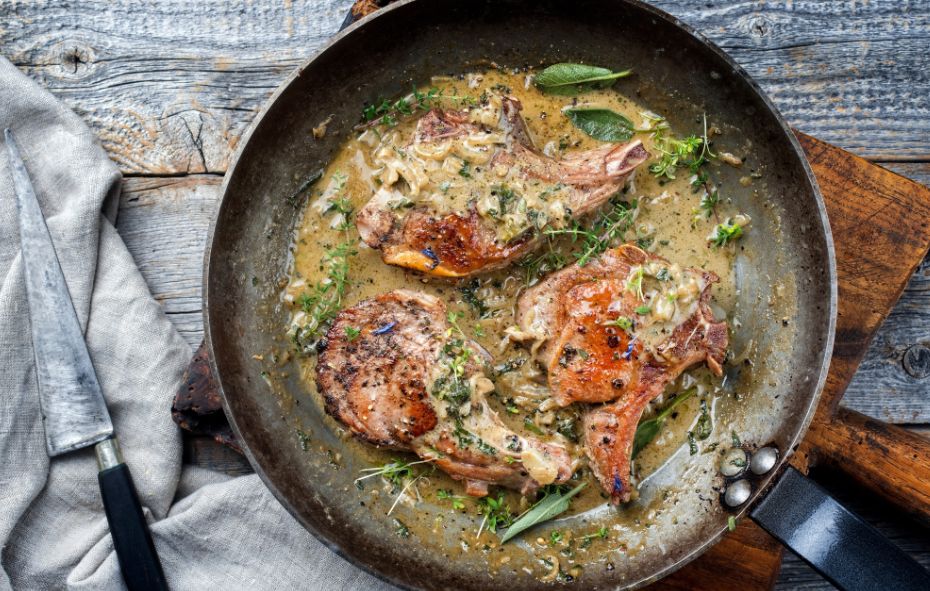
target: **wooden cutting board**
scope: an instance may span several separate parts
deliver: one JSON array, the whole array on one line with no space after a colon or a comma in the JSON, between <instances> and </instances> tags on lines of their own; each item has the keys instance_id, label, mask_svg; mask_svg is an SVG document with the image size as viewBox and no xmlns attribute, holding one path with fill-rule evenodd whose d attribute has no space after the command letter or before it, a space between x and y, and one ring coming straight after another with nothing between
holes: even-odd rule
<instances>
[{"instance_id":1,"label":"wooden cutting board","mask_svg":"<svg viewBox=\"0 0 930 591\"><path fill-rule=\"evenodd\" d=\"M930 521L930 441L900 428L839 407L839 402L879 326L891 310L930 245L930 189L815 138L797 133L816 175L826 204L835 241L839 286L839 301L836 340L828 379L814 422L791 462L804 472L817 463L828 464L849 474L854 480L909 512ZM780 544L748 519L700 558L650 587L659 590L719 591L724 588L751 591L771 590L778 576L783 550ZM222 411L220 399L203 345L193 359L183 385L176 396L172 412L179 425L195 433L211 435L221 443L240 451Z\"/></svg>"}]
</instances>

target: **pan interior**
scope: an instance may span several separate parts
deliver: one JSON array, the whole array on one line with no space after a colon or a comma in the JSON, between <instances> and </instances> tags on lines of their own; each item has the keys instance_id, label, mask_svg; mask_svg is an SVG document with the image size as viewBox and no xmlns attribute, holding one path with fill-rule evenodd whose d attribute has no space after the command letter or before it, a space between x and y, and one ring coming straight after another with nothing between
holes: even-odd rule
<instances>
[{"instance_id":1,"label":"pan interior","mask_svg":"<svg viewBox=\"0 0 930 591\"><path fill-rule=\"evenodd\" d=\"M718 409L717 421L752 445L773 444L788 452L806 427L821 385L830 348L834 299L831 243L821 200L790 132L752 83L722 55L657 12L639 4L613 1L471 2L408 0L344 34L282 87L256 123L226 179L224 198L214 228L206 275L206 326L228 416L247 448L251 463L285 506L310 530L352 561L396 583L413 588L504 589L536 588L540 571L495 560L494 548L473 547L450 556L451 537L443 535L402 538L392 519L372 518L373 507L362 506L353 482L362 464L355 443L341 439L319 407L306 397L285 334L288 314L279 297L290 265L289 244L301 211L289 197L330 159L359 118L361 106L380 97L401 95L437 74L454 74L483 68L490 62L517 67L569 61L595 64L618 70L634 67L636 99L667 115L673 128L686 129L703 114L737 129L763 178L752 190L740 187L737 170L722 180L739 207L754 219L735 264L740 293L736 312L743 325L731 346L734 352L754 348L753 367L732 366L728 376L741 402ZM633 553L616 546L588 556L578 584L590 589L642 585L678 566L717 539L727 525L727 513L719 507L716 455L703 454L643 486L656 494L673 485L679 492L673 505L662 507L647 526L628 532L641 548ZM471 527L475 517L452 515L450 527ZM325 137L315 140L311 129L332 115Z\"/></svg>"}]
</instances>

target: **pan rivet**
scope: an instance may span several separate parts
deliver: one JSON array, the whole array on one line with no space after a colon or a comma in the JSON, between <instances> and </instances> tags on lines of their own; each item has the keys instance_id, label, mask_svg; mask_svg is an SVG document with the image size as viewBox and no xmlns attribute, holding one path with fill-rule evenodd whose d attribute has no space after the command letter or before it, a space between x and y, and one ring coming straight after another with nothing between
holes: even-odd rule
<instances>
[{"instance_id":1,"label":"pan rivet","mask_svg":"<svg viewBox=\"0 0 930 591\"><path fill-rule=\"evenodd\" d=\"M728 486L724 495L724 502L730 507L738 507L747 501L751 494L751 487L748 481L744 480L738 480L733 482Z\"/></svg>"},{"instance_id":2,"label":"pan rivet","mask_svg":"<svg viewBox=\"0 0 930 591\"><path fill-rule=\"evenodd\" d=\"M772 447L765 447L758 450L754 453L750 462L750 469L754 474L759 475L767 473L774 467L777 462L778 456L778 450Z\"/></svg>"},{"instance_id":3,"label":"pan rivet","mask_svg":"<svg viewBox=\"0 0 930 591\"><path fill-rule=\"evenodd\" d=\"M746 452L739 448L733 448L726 453L721 459L720 470L721 474L727 477L735 477L742 473L745 469L747 462Z\"/></svg>"}]
</instances>

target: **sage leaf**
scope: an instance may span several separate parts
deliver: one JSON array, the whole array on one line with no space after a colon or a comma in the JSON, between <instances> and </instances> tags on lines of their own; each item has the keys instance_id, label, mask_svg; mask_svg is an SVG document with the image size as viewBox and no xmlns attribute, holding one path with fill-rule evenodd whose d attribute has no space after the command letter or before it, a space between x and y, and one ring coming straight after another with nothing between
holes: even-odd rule
<instances>
[{"instance_id":1,"label":"sage leaf","mask_svg":"<svg viewBox=\"0 0 930 591\"><path fill-rule=\"evenodd\" d=\"M669 405L655 416L649 419L640 422L635 433L631 458L635 458L638 453L647 445L656 438L668 416L673 412L675 408L689 398L697 391L696 388L690 388L676 396Z\"/></svg>"},{"instance_id":2,"label":"sage leaf","mask_svg":"<svg viewBox=\"0 0 930 591\"><path fill-rule=\"evenodd\" d=\"M609 109L597 108L571 108L563 111L575 126L593 138L607 142L620 142L628 140L634 135L634 125L629 119Z\"/></svg>"},{"instance_id":3,"label":"sage leaf","mask_svg":"<svg viewBox=\"0 0 930 591\"><path fill-rule=\"evenodd\" d=\"M615 72L605 68L581 64L567 63L559 63L548 67L535 76L534 82L536 86L545 92L552 94L573 95L591 89L606 88L614 84L617 79L630 75L631 70Z\"/></svg>"},{"instance_id":4,"label":"sage leaf","mask_svg":"<svg viewBox=\"0 0 930 591\"><path fill-rule=\"evenodd\" d=\"M586 487L587 483L582 483L566 493L555 492L548 494L535 504L520 517L506 530L501 538L501 544L505 543L517 535L534 526L554 518L567 510L570 504L570 499L579 493L582 489Z\"/></svg>"}]
</instances>

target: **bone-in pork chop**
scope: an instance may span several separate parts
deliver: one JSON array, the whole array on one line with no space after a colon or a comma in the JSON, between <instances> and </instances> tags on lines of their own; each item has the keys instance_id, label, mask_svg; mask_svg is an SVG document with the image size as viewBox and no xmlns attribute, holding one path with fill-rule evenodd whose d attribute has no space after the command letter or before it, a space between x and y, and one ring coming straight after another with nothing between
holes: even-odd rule
<instances>
[{"instance_id":1,"label":"bone-in pork chop","mask_svg":"<svg viewBox=\"0 0 930 591\"><path fill-rule=\"evenodd\" d=\"M431 295L405 290L398 290L369 299L341 312L329 330L317 366L317 384L324 398L327 412L360 438L381 447L411 451L432 462L456 479L465 481L468 494L485 496L490 484L501 485L528 493L545 484L566 482L573 472L573 463L564 447L521 436L506 428L484 397L495 388L484 372L490 357L478 344L466 338L449 321L444 303Z\"/></svg>"},{"instance_id":2,"label":"bone-in pork chop","mask_svg":"<svg viewBox=\"0 0 930 591\"><path fill-rule=\"evenodd\" d=\"M585 445L595 474L615 503L629 500L632 491L630 480L632 443L639 420L648 403L661 394L665 387L690 367L705 361L714 373L721 375L728 339L727 323L716 321L708 305L711 284L718 280L714 274L696 269L683 269L629 244L609 250L583 268L575 264L552 275L523 294L518 303L518 321L525 334L536 340L535 350L538 361L547 368L552 397L563 407L576 402L598 404L585 409L583 421Z\"/></svg>"},{"instance_id":3,"label":"bone-in pork chop","mask_svg":"<svg viewBox=\"0 0 930 591\"><path fill-rule=\"evenodd\" d=\"M499 268L532 250L545 229L561 228L603 205L623 187L629 175L650 156L639 140L624 144L607 144L591 150L569 152L558 158L546 156L535 148L520 112L521 106L516 98L490 93L482 104L462 110L432 110L419 120L413 138L407 143L395 133L384 138L374 152L378 189L357 217L357 227L364 242L380 251L384 262L439 276L461 277Z\"/></svg>"}]
</instances>

